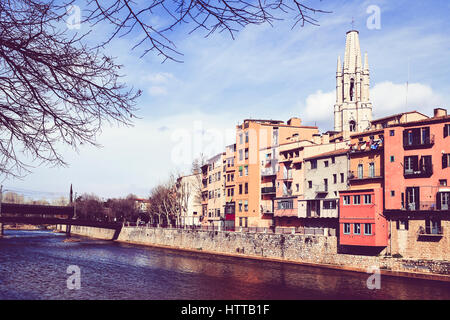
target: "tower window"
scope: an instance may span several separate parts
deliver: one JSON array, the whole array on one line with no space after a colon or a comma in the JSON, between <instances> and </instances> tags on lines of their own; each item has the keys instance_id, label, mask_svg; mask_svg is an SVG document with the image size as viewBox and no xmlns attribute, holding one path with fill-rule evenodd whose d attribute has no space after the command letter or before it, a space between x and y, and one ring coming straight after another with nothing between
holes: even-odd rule
<instances>
[{"instance_id":1,"label":"tower window","mask_svg":"<svg viewBox=\"0 0 450 320\"><path fill-rule=\"evenodd\" d=\"M350 132L355 132L356 130L356 125L355 120L354 122L353 120L349 122L349 128Z\"/></svg>"},{"instance_id":2,"label":"tower window","mask_svg":"<svg viewBox=\"0 0 450 320\"><path fill-rule=\"evenodd\" d=\"M353 100L354 96L354 81L355 80L351 79L350 86L350 101L353 101L354 99Z\"/></svg>"}]
</instances>

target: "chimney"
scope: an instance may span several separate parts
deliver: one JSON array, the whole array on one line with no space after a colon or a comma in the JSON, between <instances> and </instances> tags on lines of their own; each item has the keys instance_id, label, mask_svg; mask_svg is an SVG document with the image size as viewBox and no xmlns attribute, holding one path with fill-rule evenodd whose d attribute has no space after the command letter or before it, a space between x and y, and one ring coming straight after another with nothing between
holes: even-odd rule
<instances>
[{"instance_id":1,"label":"chimney","mask_svg":"<svg viewBox=\"0 0 450 320\"><path fill-rule=\"evenodd\" d=\"M301 126L301 120L300 118L292 117L294 118L290 118L287 122L287 125L292 126Z\"/></svg>"},{"instance_id":2,"label":"chimney","mask_svg":"<svg viewBox=\"0 0 450 320\"><path fill-rule=\"evenodd\" d=\"M327 134L323 134L321 137L321 143L324 144L328 144L330 139L330 137L328 133Z\"/></svg>"},{"instance_id":3,"label":"chimney","mask_svg":"<svg viewBox=\"0 0 450 320\"><path fill-rule=\"evenodd\" d=\"M447 110L442 108L435 108L434 111L434 118L439 117L443 117L447 116Z\"/></svg>"},{"instance_id":4,"label":"chimney","mask_svg":"<svg viewBox=\"0 0 450 320\"><path fill-rule=\"evenodd\" d=\"M312 138L314 143L317 144L321 144L321 138L320 134L313 134L313 137Z\"/></svg>"}]
</instances>

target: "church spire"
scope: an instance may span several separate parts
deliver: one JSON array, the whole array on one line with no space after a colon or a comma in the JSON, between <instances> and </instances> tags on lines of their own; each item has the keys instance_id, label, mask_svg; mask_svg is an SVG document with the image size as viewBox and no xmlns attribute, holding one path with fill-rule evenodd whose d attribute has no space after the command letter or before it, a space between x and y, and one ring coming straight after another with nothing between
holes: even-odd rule
<instances>
[{"instance_id":1,"label":"church spire","mask_svg":"<svg viewBox=\"0 0 450 320\"><path fill-rule=\"evenodd\" d=\"M347 32L346 37L345 51L343 65L343 70L339 56L336 77L336 91L335 120L335 131L354 132L360 132L365 130L370 126L370 122L372 118L372 106L369 100L369 84L370 80L369 73L368 57L366 52L363 60L361 54L359 35L358 30L352 30Z\"/></svg>"}]
</instances>

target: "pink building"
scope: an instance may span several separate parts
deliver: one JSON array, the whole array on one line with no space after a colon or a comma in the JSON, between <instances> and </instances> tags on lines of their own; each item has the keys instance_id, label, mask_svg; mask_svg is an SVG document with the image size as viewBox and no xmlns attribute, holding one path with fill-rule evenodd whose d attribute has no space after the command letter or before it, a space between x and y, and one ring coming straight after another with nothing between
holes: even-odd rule
<instances>
[{"instance_id":1,"label":"pink building","mask_svg":"<svg viewBox=\"0 0 450 320\"><path fill-rule=\"evenodd\" d=\"M445 109L434 109L434 117L416 121L389 126L384 129L385 133L385 188L384 192L385 204L384 213L389 222L390 238L389 246L392 254L418 258L426 258L432 253L434 257L449 258L450 254L448 243L450 235L449 231L450 169L450 118Z\"/></svg>"}]
</instances>

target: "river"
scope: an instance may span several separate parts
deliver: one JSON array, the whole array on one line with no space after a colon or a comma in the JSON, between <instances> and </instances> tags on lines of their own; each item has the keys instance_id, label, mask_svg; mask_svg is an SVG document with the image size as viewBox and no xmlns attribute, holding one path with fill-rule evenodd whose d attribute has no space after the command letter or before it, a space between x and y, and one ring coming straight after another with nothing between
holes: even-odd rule
<instances>
[{"instance_id":1,"label":"river","mask_svg":"<svg viewBox=\"0 0 450 320\"><path fill-rule=\"evenodd\" d=\"M5 236L0 239L0 299L114 299L129 300L133 299L192 300L257 300L338 299L450 299L450 287L449 283L385 276L381 276L380 283L382 288L369 290L366 283L369 274L333 270L304 266L187 252L126 244L80 237L78 242L65 242L66 235L45 231L19 231L5 230ZM66 272L69 266L78 266L80 273L80 289L68 289L67 279L73 275Z\"/></svg>"}]
</instances>

